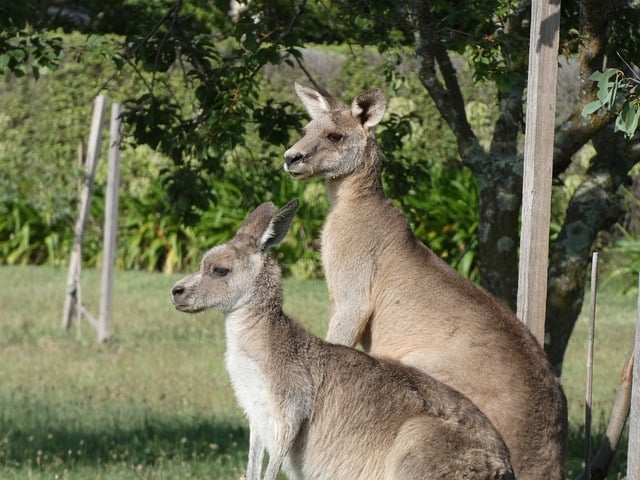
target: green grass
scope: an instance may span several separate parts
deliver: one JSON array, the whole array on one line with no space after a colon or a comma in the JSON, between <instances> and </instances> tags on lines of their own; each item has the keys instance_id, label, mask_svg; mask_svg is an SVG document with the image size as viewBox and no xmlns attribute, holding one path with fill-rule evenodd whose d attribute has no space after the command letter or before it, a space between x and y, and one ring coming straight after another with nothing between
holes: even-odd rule
<instances>
[{"instance_id":1,"label":"green grass","mask_svg":"<svg viewBox=\"0 0 640 480\"><path fill-rule=\"evenodd\" d=\"M0 478L14 479L168 479L189 478L240 479L244 472L248 441L247 426L233 396L223 363L224 333L222 318L213 312L192 316L174 311L169 300L169 289L178 276L132 272L117 272L114 292L113 339L106 344L97 344L94 330L86 323L67 332L60 328L66 270L43 267L0 267ZM616 285L605 285L599 295L594 388L594 427L597 435L602 433L635 322L635 297L618 295ZM567 353L563 382L569 399L572 436L571 479L579 471L582 457L586 319L581 317ZM328 314L326 289L322 281L289 281L285 282L286 311L317 334L324 335ZM92 270L84 272L83 291L86 306L95 316L98 312L100 273ZM624 455L619 454L610 478L621 478L624 471Z\"/></svg>"}]
</instances>

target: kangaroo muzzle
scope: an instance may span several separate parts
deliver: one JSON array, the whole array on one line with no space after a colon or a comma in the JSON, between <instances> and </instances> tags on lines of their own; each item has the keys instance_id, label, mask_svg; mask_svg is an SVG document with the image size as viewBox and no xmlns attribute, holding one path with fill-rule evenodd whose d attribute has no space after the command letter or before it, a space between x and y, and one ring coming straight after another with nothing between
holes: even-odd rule
<instances>
[{"instance_id":1,"label":"kangaroo muzzle","mask_svg":"<svg viewBox=\"0 0 640 480\"><path fill-rule=\"evenodd\" d=\"M285 162L285 166L284 164L285 171L289 171L289 169L295 165L300 163L304 159L305 155L301 152L295 152L289 151L285 152L284 158Z\"/></svg>"}]
</instances>

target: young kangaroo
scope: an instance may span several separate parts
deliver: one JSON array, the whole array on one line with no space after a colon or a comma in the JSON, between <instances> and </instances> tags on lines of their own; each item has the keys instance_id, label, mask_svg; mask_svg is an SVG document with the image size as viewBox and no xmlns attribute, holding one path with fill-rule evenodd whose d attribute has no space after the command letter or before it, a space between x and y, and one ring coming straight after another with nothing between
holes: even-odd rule
<instances>
[{"instance_id":1,"label":"young kangaroo","mask_svg":"<svg viewBox=\"0 0 640 480\"><path fill-rule=\"evenodd\" d=\"M284 154L286 171L296 179L326 177L330 209L322 234L322 260L333 308L327 338L331 342L355 346L360 340L365 350L375 355L393 358L426 372L469 397L488 417L502 435L509 449L516 476L521 480L563 480L567 437L566 399L541 347L514 314L483 290L461 276L413 236L407 221L384 195L381 179L381 161L372 130L382 118L386 107L386 98L380 90L366 91L357 96L349 107L323 92L296 84L295 89L311 116L303 137Z\"/></svg>"},{"instance_id":2,"label":"young kangaroo","mask_svg":"<svg viewBox=\"0 0 640 480\"><path fill-rule=\"evenodd\" d=\"M340 345L329 344L307 332L283 313L280 271L268 250L284 238L299 204L295 199L277 212L272 202L262 204L248 218L231 241L207 251L201 263L200 271L177 282L171 290L173 304L178 310L191 313L212 309L224 311L226 334L226 365L237 398L249 420L250 442L246 480L260 479L264 449L270 456L264 479L274 480L282 466L291 479L342 480L513 479L507 447L492 424L466 397L417 370L393 361L375 359L362 352Z\"/></svg>"}]
</instances>

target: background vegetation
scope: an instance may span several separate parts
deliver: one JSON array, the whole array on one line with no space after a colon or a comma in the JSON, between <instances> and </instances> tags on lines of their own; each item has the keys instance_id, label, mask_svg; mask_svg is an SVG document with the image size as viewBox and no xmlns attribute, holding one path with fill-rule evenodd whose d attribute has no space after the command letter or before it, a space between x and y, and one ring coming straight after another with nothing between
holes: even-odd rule
<instances>
[{"instance_id":1,"label":"background vegetation","mask_svg":"<svg viewBox=\"0 0 640 480\"><path fill-rule=\"evenodd\" d=\"M303 74L287 66L266 70L255 108L263 106L260 115L267 115L271 104L285 105L292 121L283 128L281 143L273 144L264 141L256 130L243 135L243 144L229 152L219 174L205 174L200 178L184 172L182 197L196 191L195 185L206 182L209 197L200 209L183 199L183 208L170 203L167 186L172 160L147 146L127 143L123 156L118 252L118 266L127 269L175 271L193 267L207 246L224 239L250 209L266 199L282 205L295 196L303 199L291 242L281 254L287 273L299 278L315 278L321 273L316 243L327 206L324 189L319 181L304 184L290 180L282 171L282 155L290 139L297 137L304 111L294 101L292 78L303 80ZM100 90L102 79L114 74L114 68L104 64L102 57L83 45L83 37L62 35L69 50L81 55L82 61L63 61L58 69L36 79L6 74L0 89L0 100L6 107L0 115L0 166L0 263L62 265L67 260L72 243L79 183L84 175L77 162L78 144L87 138L93 98ZM389 190L409 216L419 236L430 241L432 248L467 275L477 278L475 230L477 226L477 196L474 178L467 170L460 170L451 136L437 116L431 102L415 93L419 86L404 81L398 84L388 117L378 135L387 156L386 183ZM349 95L373 84L391 88L382 74L372 81L371 72L363 68L362 62L376 62L383 71L385 59L373 50L356 52L335 48L306 51L308 67L314 71L333 64L333 77L327 77L328 85ZM100 265L107 143L105 138L84 254L85 266ZM141 90L140 82L121 74L116 89L106 91L114 102ZM486 122L492 111L479 97L473 104L475 122ZM180 215L186 210L197 216L197 222Z\"/></svg>"}]
</instances>

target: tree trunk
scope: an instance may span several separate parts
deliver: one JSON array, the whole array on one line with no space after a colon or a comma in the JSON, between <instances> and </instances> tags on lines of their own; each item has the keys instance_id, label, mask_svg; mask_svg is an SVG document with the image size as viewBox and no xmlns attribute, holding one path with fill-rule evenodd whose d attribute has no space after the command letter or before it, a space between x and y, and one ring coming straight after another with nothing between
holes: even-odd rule
<instances>
[{"instance_id":1,"label":"tree trunk","mask_svg":"<svg viewBox=\"0 0 640 480\"><path fill-rule=\"evenodd\" d=\"M484 157L471 159L477 165L474 169L478 183L479 195L479 209L478 240L479 247L478 260L481 276L481 285L515 311L517 294L518 276L519 218L521 205L522 181L522 157L493 157L486 154Z\"/></svg>"},{"instance_id":2,"label":"tree trunk","mask_svg":"<svg viewBox=\"0 0 640 480\"><path fill-rule=\"evenodd\" d=\"M628 171L640 158L640 153L636 152L632 145L624 140L621 134L614 134L610 127L599 132L593 140L597 153L592 159L586 178L576 191L569 203L565 220L557 240L552 247L550 257L545 348L552 364L559 375L562 370L562 363L567 344L581 310L583 299L588 267L591 260L592 246L599 232L609 229L615 222L621 219L622 211L619 190L621 186L629 183Z\"/></svg>"},{"instance_id":3,"label":"tree trunk","mask_svg":"<svg viewBox=\"0 0 640 480\"><path fill-rule=\"evenodd\" d=\"M626 213L623 227L630 233L634 235L640 234L640 202L635 202L629 206L629 211ZM636 199L640 199L640 177L634 177L632 186L630 188L631 193Z\"/></svg>"}]
</instances>

